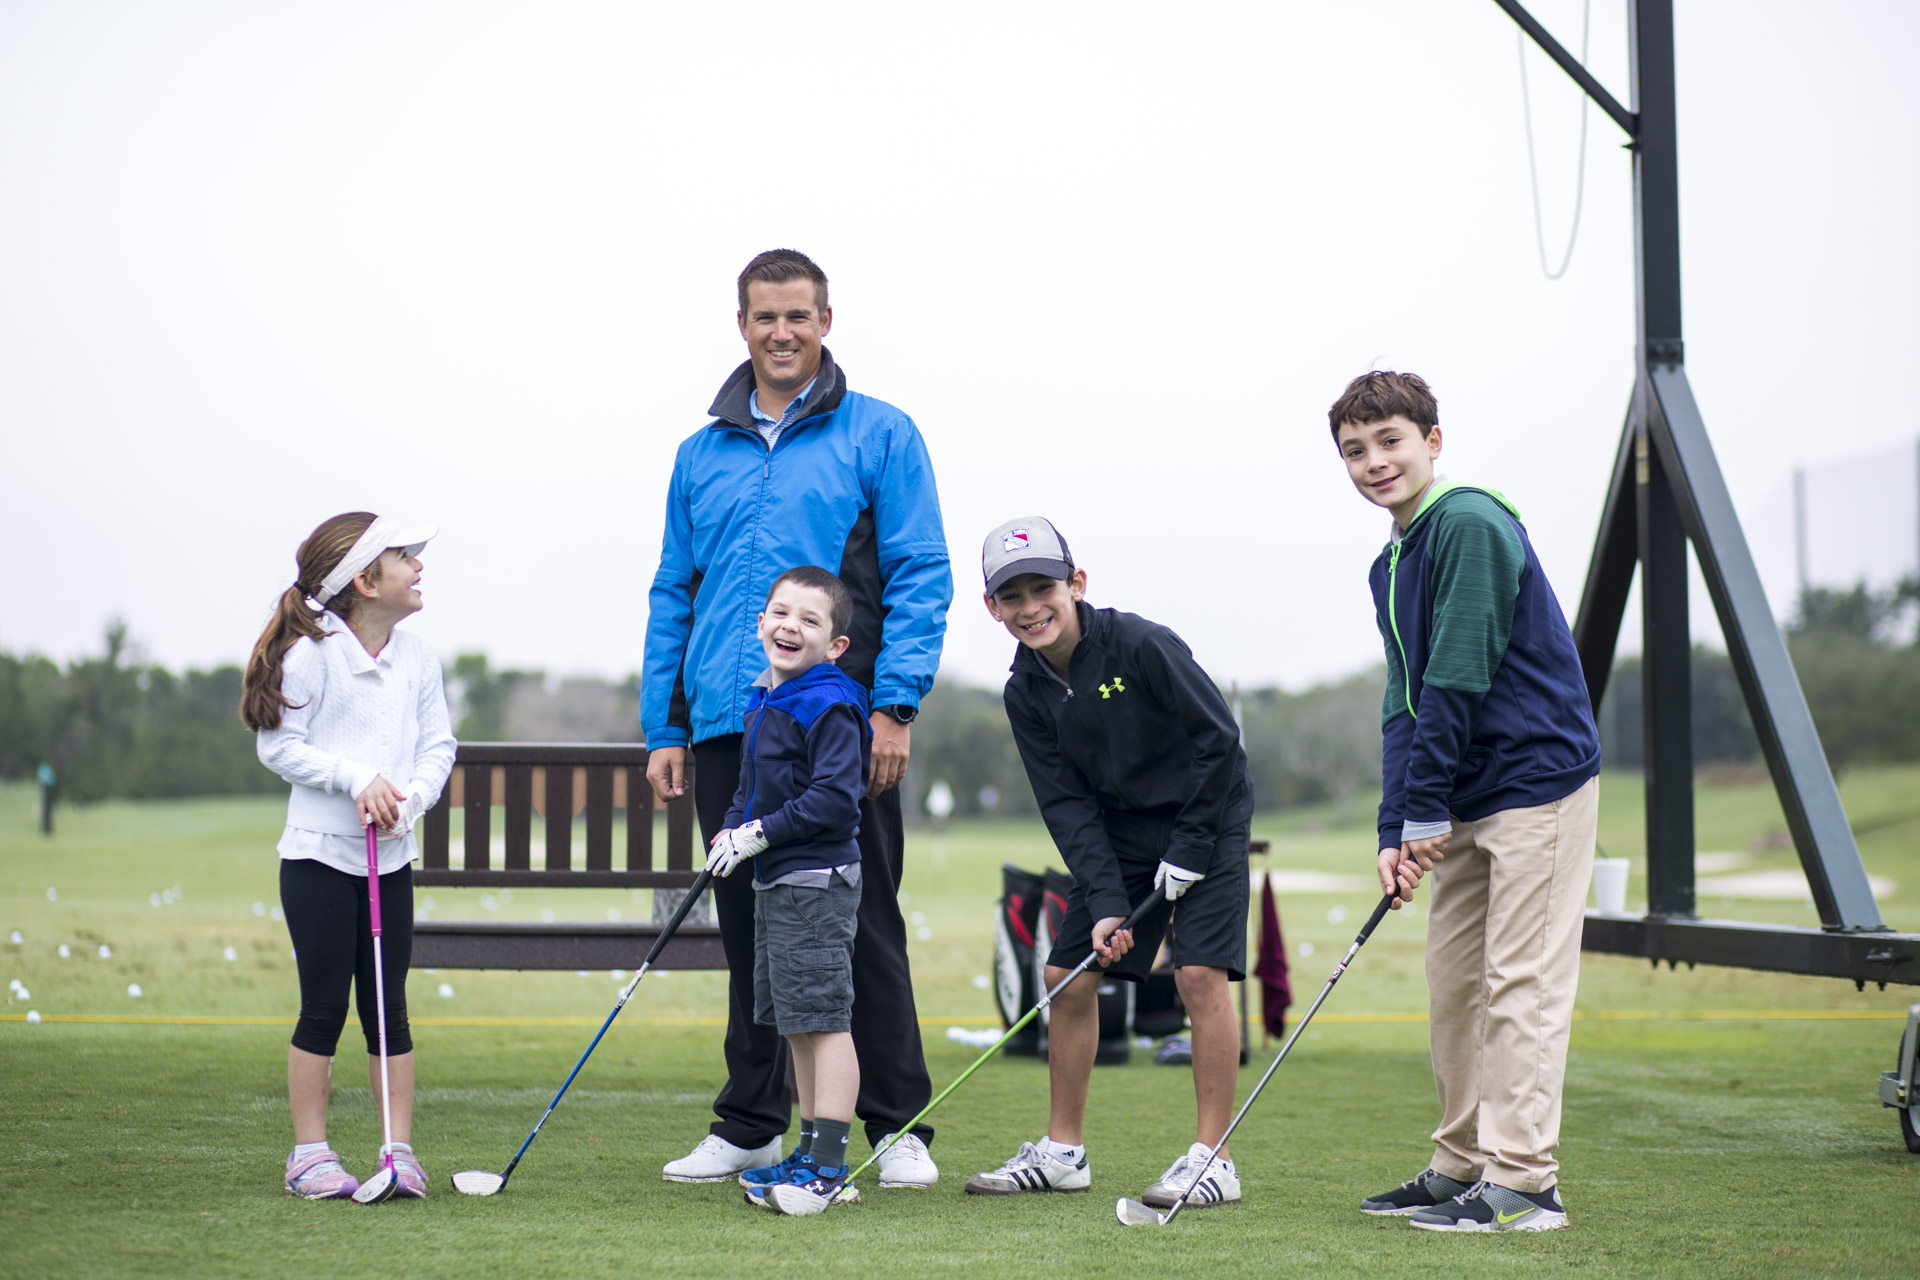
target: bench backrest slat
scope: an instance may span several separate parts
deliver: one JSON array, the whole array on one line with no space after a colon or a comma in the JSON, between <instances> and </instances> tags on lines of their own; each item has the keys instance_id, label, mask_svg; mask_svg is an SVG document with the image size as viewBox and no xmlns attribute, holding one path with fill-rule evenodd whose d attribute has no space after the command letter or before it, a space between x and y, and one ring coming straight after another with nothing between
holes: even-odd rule
<instances>
[{"instance_id":1,"label":"bench backrest slat","mask_svg":"<svg viewBox=\"0 0 1920 1280\"><path fill-rule=\"evenodd\" d=\"M656 803L645 775L646 747L636 744L462 743L458 748L454 772L438 803L425 815L421 837L421 883L469 886L550 883L559 888L588 878L599 886L684 887L694 880L694 812L691 790L668 804L665 866L657 866L652 814ZM464 827L460 866L451 865L451 813L456 806L462 811ZM615 869L614 832L616 810L626 811L624 869ZM585 864L576 868L573 856L575 819L584 816ZM544 815L544 860L536 867L533 853L535 813ZM503 856L494 866L494 810L502 810L499 831Z\"/></svg>"}]
</instances>

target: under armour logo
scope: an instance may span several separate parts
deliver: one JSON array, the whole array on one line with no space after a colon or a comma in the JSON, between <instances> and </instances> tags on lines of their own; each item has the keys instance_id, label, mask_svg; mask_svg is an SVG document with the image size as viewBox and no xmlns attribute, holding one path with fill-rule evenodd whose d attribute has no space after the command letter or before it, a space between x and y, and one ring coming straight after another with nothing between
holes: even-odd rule
<instances>
[{"instance_id":1,"label":"under armour logo","mask_svg":"<svg viewBox=\"0 0 1920 1280\"><path fill-rule=\"evenodd\" d=\"M1115 677L1110 684L1101 684L1098 688L1103 700L1109 699L1113 693L1125 693L1125 687L1120 678Z\"/></svg>"}]
</instances>

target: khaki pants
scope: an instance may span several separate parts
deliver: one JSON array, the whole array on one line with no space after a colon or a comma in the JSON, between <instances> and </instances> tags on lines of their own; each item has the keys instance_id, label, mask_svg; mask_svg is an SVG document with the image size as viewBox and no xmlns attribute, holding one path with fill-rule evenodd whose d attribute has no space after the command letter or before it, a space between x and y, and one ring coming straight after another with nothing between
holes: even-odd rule
<instances>
[{"instance_id":1,"label":"khaki pants","mask_svg":"<svg viewBox=\"0 0 1920 1280\"><path fill-rule=\"evenodd\" d=\"M1426 962L1430 994L1431 1054L1442 1114L1431 1167L1456 1181L1485 1180L1533 1194L1554 1186L1566 1054L1578 976L1585 902L1595 848L1598 789L1597 777L1555 803L1498 812L1474 823L1455 820L1445 857L1432 870Z\"/></svg>"}]
</instances>

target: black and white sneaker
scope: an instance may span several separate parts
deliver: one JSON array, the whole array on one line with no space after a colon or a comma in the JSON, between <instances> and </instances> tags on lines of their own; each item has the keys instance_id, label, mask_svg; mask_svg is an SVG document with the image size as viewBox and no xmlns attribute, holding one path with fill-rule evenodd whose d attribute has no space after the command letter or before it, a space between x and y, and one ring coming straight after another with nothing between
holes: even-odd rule
<instances>
[{"instance_id":1,"label":"black and white sneaker","mask_svg":"<svg viewBox=\"0 0 1920 1280\"><path fill-rule=\"evenodd\" d=\"M1143 1204L1160 1209L1170 1209L1192 1185L1193 1190L1185 1199L1187 1209L1241 1201L1241 1187L1235 1166L1225 1158L1209 1159L1212 1149L1208 1144L1196 1142L1154 1183L1147 1188L1142 1197Z\"/></svg>"},{"instance_id":2,"label":"black and white sneaker","mask_svg":"<svg viewBox=\"0 0 1920 1280\"><path fill-rule=\"evenodd\" d=\"M1054 1154L1043 1145L1023 1141L1015 1156L998 1169L975 1174L965 1185L964 1192L977 1195L1009 1195L1033 1192L1079 1192L1090 1188L1090 1166L1083 1147L1077 1161L1069 1161Z\"/></svg>"},{"instance_id":3,"label":"black and white sneaker","mask_svg":"<svg viewBox=\"0 0 1920 1280\"><path fill-rule=\"evenodd\" d=\"M1444 1203L1468 1190L1470 1185L1439 1174L1430 1167L1411 1180L1390 1191L1361 1200L1360 1208L1363 1213L1382 1216L1403 1216Z\"/></svg>"},{"instance_id":4,"label":"black and white sneaker","mask_svg":"<svg viewBox=\"0 0 1920 1280\"><path fill-rule=\"evenodd\" d=\"M1540 1193L1524 1193L1482 1180L1443 1204L1417 1211L1408 1218L1412 1226L1425 1230L1475 1232L1508 1231L1547 1231L1567 1228L1570 1223L1555 1187Z\"/></svg>"}]
</instances>

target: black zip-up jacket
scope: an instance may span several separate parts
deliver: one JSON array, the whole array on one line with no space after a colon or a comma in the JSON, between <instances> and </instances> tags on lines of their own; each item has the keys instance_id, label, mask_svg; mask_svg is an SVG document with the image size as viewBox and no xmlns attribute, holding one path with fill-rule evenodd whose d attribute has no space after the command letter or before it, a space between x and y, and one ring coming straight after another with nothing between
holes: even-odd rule
<instances>
[{"instance_id":1,"label":"black zip-up jacket","mask_svg":"<svg viewBox=\"0 0 1920 1280\"><path fill-rule=\"evenodd\" d=\"M1019 648L1003 695L1007 714L1041 813L1074 879L1084 888L1094 919L1128 915L1131 909L1114 849L1107 835L1105 815L1121 811L1171 817L1172 834L1163 858L1185 869L1207 874L1219 836L1250 819L1253 803L1250 778L1238 730L1225 699L1176 633L1139 615L1077 604L1082 635L1064 680L1036 650Z\"/></svg>"}]
</instances>

